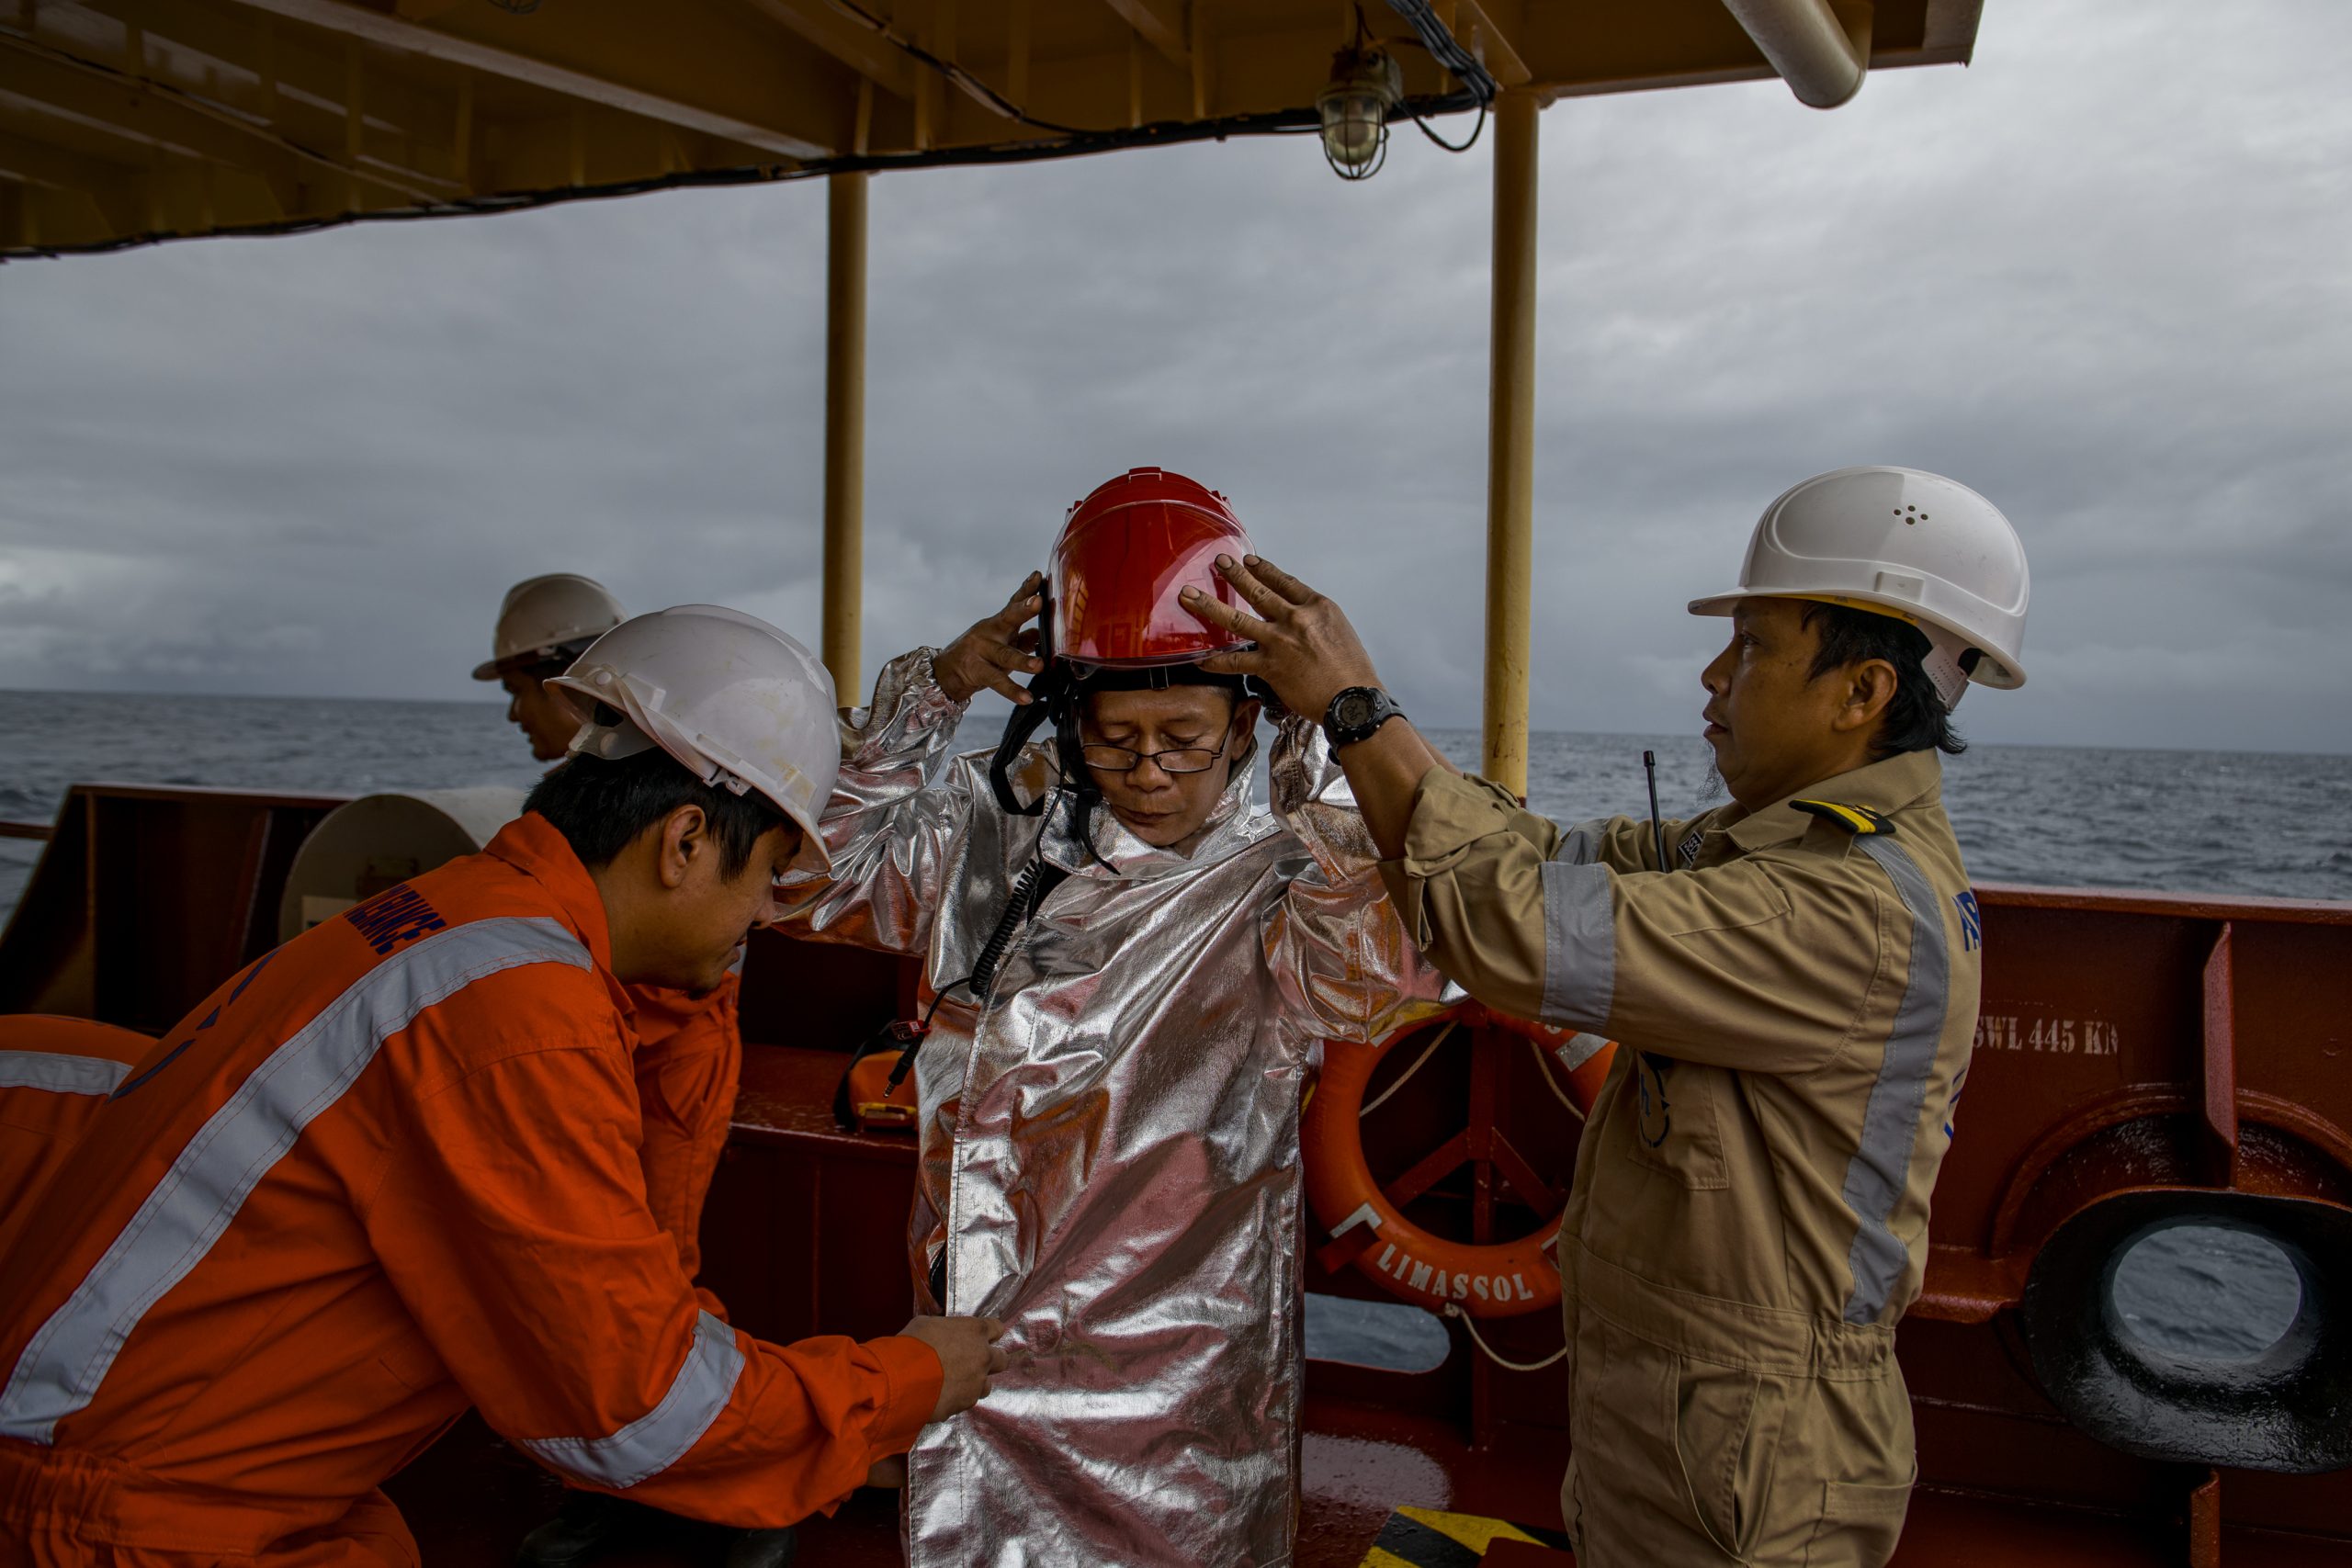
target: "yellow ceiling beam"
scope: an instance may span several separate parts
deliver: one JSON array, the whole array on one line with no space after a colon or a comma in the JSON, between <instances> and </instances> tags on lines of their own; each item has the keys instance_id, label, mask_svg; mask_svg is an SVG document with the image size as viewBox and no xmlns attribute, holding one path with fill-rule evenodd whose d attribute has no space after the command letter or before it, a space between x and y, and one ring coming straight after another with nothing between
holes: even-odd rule
<instances>
[{"instance_id":1,"label":"yellow ceiling beam","mask_svg":"<svg viewBox=\"0 0 2352 1568\"><path fill-rule=\"evenodd\" d=\"M827 0L741 0L745 6L835 58L882 90L910 101L916 91L918 62L877 31Z\"/></svg>"},{"instance_id":2,"label":"yellow ceiling beam","mask_svg":"<svg viewBox=\"0 0 2352 1568\"><path fill-rule=\"evenodd\" d=\"M196 0L77 0L80 6L223 66L194 81L151 69L150 78L172 82L291 131L292 122L311 116L315 131L340 130L347 118L348 63L343 44L300 28L278 28L271 18ZM368 62L364 79L365 117L368 130L445 148L455 118L455 96L450 90L427 91L387 59Z\"/></svg>"},{"instance_id":3,"label":"yellow ceiling beam","mask_svg":"<svg viewBox=\"0 0 2352 1568\"><path fill-rule=\"evenodd\" d=\"M224 111L209 113L181 96L124 76L113 77L76 64L42 47L0 33L0 93L28 100L41 109L100 135L134 144L142 162L151 161L160 149L249 168L265 180L289 210L298 205L298 191L304 178L303 161L291 146L262 128L244 125ZM313 162L339 168L334 160L313 154Z\"/></svg>"},{"instance_id":4,"label":"yellow ceiling beam","mask_svg":"<svg viewBox=\"0 0 2352 1568\"><path fill-rule=\"evenodd\" d=\"M126 228L135 224L141 205L136 186L143 172L138 167L62 151L54 146L0 129L0 175L89 199L107 227Z\"/></svg>"},{"instance_id":5,"label":"yellow ceiling beam","mask_svg":"<svg viewBox=\"0 0 2352 1568\"><path fill-rule=\"evenodd\" d=\"M1181 68L1190 71L1192 55L1181 6L1170 0L1104 0L1104 4L1164 59Z\"/></svg>"},{"instance_id":6,"label":"yellow ceiling beam","mask_svg":"<svg viewBox=\"0 0 2352 1568\"><path fill-rule=\"evenodd\" d=\"M1481 62L1501 85L1507 88L1525 86L1533 74L1491 13L1497 7L1481 4L1479 0L1456 0L1452 29L1459 41Z\"/></svg>"},{"instance_id":7,"label":"yellow ceiling beam","mask_svg":"<svg viewBox=\"0 0 2352 1568\"><path fill-rule=\"evenodd\" d=\"M238 5L330 31L381 49L433 59L602 107L728 140L796 161L826 156L833 138L824 128L839 116L822 113L809 124L787 125L776 111L786 104L804 106L830 85L747 31L727 37L707 29L698 38L680 22L708 22L708 8L669 0L660 8L630 5L577 6L512 17L486 6L445 11L432 26L379 11L356 0L229 0ZM648 48L643 30L649 21L662 23L663 36Z\"/></svg>"}]
</instances>

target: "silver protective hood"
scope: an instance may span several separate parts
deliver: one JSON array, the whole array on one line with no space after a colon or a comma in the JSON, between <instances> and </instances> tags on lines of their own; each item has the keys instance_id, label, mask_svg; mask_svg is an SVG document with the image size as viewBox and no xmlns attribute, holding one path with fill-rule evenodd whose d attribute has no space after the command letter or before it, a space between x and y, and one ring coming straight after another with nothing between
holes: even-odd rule
<instances>
[{"instance_id":1,"label":"silver protective hood","mask_svg":"<svg viewBox=\"0 0 2352 1568\"><path fill-rule=\"evenodd\" d=\"M844 716L842 769L823 821L834 874L795 891L789 925L802 934L922 956L924 1001L969 970L1036 846L1069 874L1013 942L985 1009L953 991L918 1059L922 1168L909 1239L910 1278L922 1310L1001 1316L1012 1366L971 1412L926 1429L910 1457L904 1527L913 1568L1045 1563L1144 1568L1284 1564L1292 1559L1301 1393L1299 1104L1322 1038L1374 1039L1434 1010L1442 981L1411 944L1382 890L1372 843L1316 725L1282 718L1271 759L1274 810L1255 807L1245 760L1190 858L1142 844L1104 810L1094 813L1094 856L1074 839L1067 796L1043 818L1008 817L990 795L987 751L946 757L960 708L938 690L924 649L885 668L870 708ZM1016 777L1032 797L1054 782L1046 749L1031 747ZM945 1300L933 1299L928 1276L944 1255Z\"/></svg>"}]
</instances>

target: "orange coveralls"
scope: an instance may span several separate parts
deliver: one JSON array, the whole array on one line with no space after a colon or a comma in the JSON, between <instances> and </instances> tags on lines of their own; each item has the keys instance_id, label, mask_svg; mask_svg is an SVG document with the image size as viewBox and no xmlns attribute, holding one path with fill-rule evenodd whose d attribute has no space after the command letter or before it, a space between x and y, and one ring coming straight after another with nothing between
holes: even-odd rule
<instances>
[{"instance_id":1,"label":"orange coveralls","mask_svg":"<svg viewBox=\"0 0 2352 1568\"><path fill-rule=\"evenodd\" d=\"M906 1449L935 1404L943 1374L930 1348L904 1337L769 1345L730 1329L697 1303L673 1242L647 1206L627 998L611 972L604 912L591 877L545 818L526 815L489 846L326 921L230 979L168 1035L135 1089L101 1105L38 1206L0 1251L0 1562L63 1565L246 1562L272 1568L414 1564L414 1542L377 1488L470 1404L520 1449L573 1482L729 1525L784 1526L845 1497L876 1460Z\"/></svg>"},{"instance_id":2,"label":"orange coveralls","mask_svg":"<svg viewBox=\"0 0 2352 1568\"><path fill-rule=\"evenodd\" d=\"M703 1207L729 1134L740 1080L741 1051L738 1020L739 976L730 974L718 990L700 998L674 988L627 986L639 1043L632 1065L643 1126L639 1155L650 1208L657 1223L674 1238L686 1277L700 1280L699 1229ZM714 1293L696 1286L704 1308L724 1318L725 1309Z\"/></svg>"},{"instance_id":3,"label":"orange coveralls","mask_svg":"<svg viewBox=\"0 0 2352 1568\"><path fill-rule=\"evenodd\" d=\"M699 1217L729 1129L741 1061L738 1017L739 978L731 974L716 991L703 997L667 987L627 986L639 1043L632 1064L644 1128L639 1154L650 1211L677 1244L685 1274L699 1278ZM96 1021L49 1014L0 1015L0 1220L20 1212L107 1097L156 1043L153 1037ZM697 1289L705 1308L726 1316L717 1296Z\"/></svg>"},{"instance_id":4,"label":"orange coveralls","mask_svg":"<svg viewBox=\"0 0 2352 1568\"><path fill-rule=\"evenodd\" d=\"M40 1014L0 1016L0 1231L23 1212L86 1122L155 1043L153 1039L132 1031L88 1020Z\"/></svg>"}]
</instances>

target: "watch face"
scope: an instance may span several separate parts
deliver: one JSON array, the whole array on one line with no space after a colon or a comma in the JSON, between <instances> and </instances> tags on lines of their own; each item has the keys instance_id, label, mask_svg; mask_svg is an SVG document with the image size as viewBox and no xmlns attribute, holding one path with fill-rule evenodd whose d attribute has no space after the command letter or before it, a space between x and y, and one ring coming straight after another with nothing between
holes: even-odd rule
<instances>
[{"instance_id":1,"label":"watch face","mask_svg":"<svg viewBox=\"0 0 2352 1568\"><path fill-rule=\"evenodd\" d=\"M1371 694L1362 689L1351 689L1340 698L1333 710L1336 728L1350 729L1360 726L1368 720L1373 711L1374 700Z\"/></svg>"}]
</instances>

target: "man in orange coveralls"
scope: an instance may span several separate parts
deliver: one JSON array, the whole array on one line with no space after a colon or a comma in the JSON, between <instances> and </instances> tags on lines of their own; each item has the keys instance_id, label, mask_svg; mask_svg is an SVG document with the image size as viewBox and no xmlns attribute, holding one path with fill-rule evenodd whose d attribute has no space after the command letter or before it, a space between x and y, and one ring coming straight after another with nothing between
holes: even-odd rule
<instances>
[{"instance_id":1,"label":"man in orange coveralls","mask_svg":"<svg viewBox=\"0 0 2352 1568\"><path fill-rule=\"evenodd\" d=\"M700 1287L699 1224L708 1190L726 1141L738 1092L741 1059L738 976L731 973L714 989L702 993L650 985L628 986L638 1042L633 1068L644 1129L639 1152L649 1207L673 1241L703 1307L724 1320L726 1308L713 1293ZM498 681L510 696L507 716L524 734L539 761L561 759L578 725L577 716L553 683L595 639L626 619L620 603L602 583L582 575L555 572L517 582L504 596L493 632L492 656L471 671L476 681ZM607 1494L569 1491L559 1513L526 1536L518 1557L523 1568L568 1568L673 1523L658 1511ZM752 1530L728 1543L727 1568L782 1568L793 1559L790 1532Z\"/></svg>"},{"instance_id":2,"label":"man in orange coveralls","mask_svg":"<svg viewBox=\"0 0 2352 1568\"><path fill-rule=\"evenodd\" d=\"M591 648L562 683L590 712L563 766L483 853L449 863L315 928L229 978L123 1079L0 1252L0 1563L73 1568L413 1568L416 1544L379 1486L470 1404L519 1449L571 1481L727 1525L780 1527L838 1502L929 1422L975 1404L1001 1361L990 1319L917 1318L900 1337L771 1346L733 1330L702 1308L645 1195L627 983L716 987L787 863L822 861L813 826L839 755L831 682L804 649L762 621L710 606L685 606L629 621Z\"/></svg>"}]
</instances>

